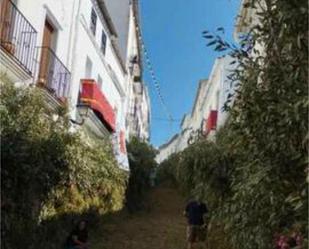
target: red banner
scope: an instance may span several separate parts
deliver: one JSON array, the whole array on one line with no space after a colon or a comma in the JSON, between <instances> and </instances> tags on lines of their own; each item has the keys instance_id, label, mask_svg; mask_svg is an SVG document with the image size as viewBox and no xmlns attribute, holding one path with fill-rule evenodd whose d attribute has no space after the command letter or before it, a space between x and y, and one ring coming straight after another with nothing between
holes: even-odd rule
<instances>
[{"instance_id":1,"label":"red banner","mask_svg":"<svg viewBox=\"0 0 309 249\"><path fill-rule=\"evenodd\" d=\"M81 82L82 84L81 101L90 105L90 106L98 115L101 120L102 121L107 125L109 129L113 132L115 131L115 126L116 120L114 111L112 107L103 93L99 88L94 79L82 79Z\"/></svg>"},{"instance_id":2,"label":"red banner","mask_svg":"<svg viewBox=\"0 0 309 249\"><path fill-rule=\"evenodd\" d=\"M217 111L213 110L211 111L210 111L206 124L206 135L212 130L216 130L217 124Z\"/></svg>"}]
</instances>

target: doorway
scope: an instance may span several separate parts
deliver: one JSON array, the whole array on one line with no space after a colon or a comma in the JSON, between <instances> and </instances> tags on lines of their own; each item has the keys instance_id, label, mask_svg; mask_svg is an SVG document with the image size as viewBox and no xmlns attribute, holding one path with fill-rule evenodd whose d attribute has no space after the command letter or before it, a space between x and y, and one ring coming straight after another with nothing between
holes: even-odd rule
<instances>
[{"instance_id":1,"label":"doorway","mask_svg":"<svg viewBox=\"0 0 309 249\"><path fill-rule=\"evenodd\" d=\"M38 84L45 87L48 85L49 69L51 68L52 64L52 59L54 58L53 53L51 49L53 40L54 40L55 30L48 20L45 21L43 36L42 46L40 62L39 71Z\"/></svg>"}]
</instances>

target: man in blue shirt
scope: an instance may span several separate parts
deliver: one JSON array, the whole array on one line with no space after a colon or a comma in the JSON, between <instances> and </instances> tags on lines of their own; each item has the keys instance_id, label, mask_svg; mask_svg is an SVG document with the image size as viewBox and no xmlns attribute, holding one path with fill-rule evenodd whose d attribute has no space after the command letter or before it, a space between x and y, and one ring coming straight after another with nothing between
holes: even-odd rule
<instances>
[{"instance_id":1,"label":"man in blue shirt","mask_svg":"<svg viewBox=\"0 0 309 249\"><path fill-rule=\"evenodd\" d=\"M187 235L188 249L192 249L193 247L193 243L194 243L201 239L202 235L206 232L204 231L205 225L204 217L208 212L208 210L206 204L200 201L193 200L188 203L185 209L184 213L187 219L188 223L187 231Z\"/></svg>"}]
</instances>

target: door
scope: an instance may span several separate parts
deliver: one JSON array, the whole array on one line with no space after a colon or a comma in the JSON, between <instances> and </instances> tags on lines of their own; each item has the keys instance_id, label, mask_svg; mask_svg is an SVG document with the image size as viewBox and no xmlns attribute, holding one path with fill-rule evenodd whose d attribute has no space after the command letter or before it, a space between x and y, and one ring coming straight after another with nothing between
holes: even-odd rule
<instances>
[{"instance_id":1,"label":"door","mask_svg":"<svg viewBox=\"0 0 309 249\"><path fill-rule=\"evenodd\" d=\"M49 74L52 72L49 72L52 66L52 61L53 55L51 49L54 33L54 28L46 19L44 29L42 46L40 64L39 71L38 84L45 86L45 87L48 86L48 82Z\"/></svg>"}]
</instances>

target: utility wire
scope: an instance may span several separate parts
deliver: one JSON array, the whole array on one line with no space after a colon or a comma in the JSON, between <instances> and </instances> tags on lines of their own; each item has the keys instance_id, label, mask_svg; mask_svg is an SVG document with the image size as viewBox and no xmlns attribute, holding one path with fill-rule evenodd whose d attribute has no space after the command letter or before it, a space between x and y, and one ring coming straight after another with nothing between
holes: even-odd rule
<instances>
[{"instance_id":1,"label":"utility wire","mask_svg":"<svg viewBox=\"0 0 309 249\"><path fill-rule=\"evenodd\" d=\"M149 54L146 47L142 37L141 30L138 25L137 22L137 20L134 14L133 15L133 19L140 44L141 44L142 51L145 57L147 67L149 71L151 78L152 81L154 85L161 104L166 114L169 121L171 122L175 121L174 120L170 112L162 95L161 90L161 88L158 79L155 74L152 64L150 60Z\"/></svg>"},{"instance_id":2,"label":"utility wire","mask_svg":"<svg viewBox=\"0 0 309 249\"><path fill-rule=\"evenodd\" d=\"M161 121L171 122L178 123L182 121L181 119L174 119L171 121L170 119L162 118L153 117L152 119L154 120Z\"/></svg>"}]
</instances>

